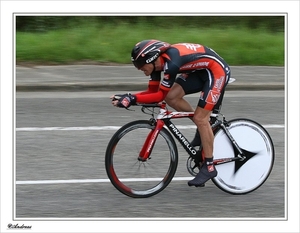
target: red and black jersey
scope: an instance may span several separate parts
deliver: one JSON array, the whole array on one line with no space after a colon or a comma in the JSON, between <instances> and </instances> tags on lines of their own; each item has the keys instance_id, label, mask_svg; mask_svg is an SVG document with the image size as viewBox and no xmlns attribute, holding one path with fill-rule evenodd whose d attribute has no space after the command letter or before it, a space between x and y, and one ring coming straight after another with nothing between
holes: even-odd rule
<instances>
[{"instance_id":1,"label":"red and black jersey","mask_svg":"<svg viewBox=\"0 0 300 233\"><path fill-rule=\"evenodd\" d=\"M173 44L172 46L158 58L164 63L163 78L161 82L161 71L155 71L151 74L149 82L147 91L136 94L137 98L137 102L146 103L159 102L163 100L174 83L176 78L177 74L182 73L188 73L203 69L208 69L217 76L219 75L224 75L224 70L227 65L225 61L213 50L205 46L199 44L185 43Z\"/></svg>"}]
</instances>

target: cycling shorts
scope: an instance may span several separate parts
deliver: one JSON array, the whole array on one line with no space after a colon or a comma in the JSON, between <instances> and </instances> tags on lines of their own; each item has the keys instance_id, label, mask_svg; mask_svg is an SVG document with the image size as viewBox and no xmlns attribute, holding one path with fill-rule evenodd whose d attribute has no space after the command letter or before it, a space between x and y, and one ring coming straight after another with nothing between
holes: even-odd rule
<instances>
[{"instance_id":1,"label":"cycling shorts","mask_svg":"<svg viewBox=\"0 0 300 233\"><path fill-rule=\"evenodd\" d=\"M190 73L183 73L178 76L175 81L178 84L182 87L186 95L194 93L200 92L200 95L198 105L200 107L210 111L219 109L221 105L224 94L225 88L229 80L230 76L230 71L228 67L228 70L223 72L213 73L207 69L198 70Z\"/></svg>"}]
</instances>

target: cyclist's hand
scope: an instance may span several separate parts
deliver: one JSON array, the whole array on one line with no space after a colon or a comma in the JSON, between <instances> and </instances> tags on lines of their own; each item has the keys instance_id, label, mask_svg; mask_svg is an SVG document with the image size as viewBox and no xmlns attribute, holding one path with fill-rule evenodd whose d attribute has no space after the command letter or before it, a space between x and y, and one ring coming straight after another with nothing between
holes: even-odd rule
<instances>
[{"instance_id":1,"label":"cyclist's hand","mask_svg":"<svg viewBox=\"0 0 300 233\"><path fill-rule=\"evenodd\" d=\"M131 93L127 93L122 95L118 94L117 94L111 97L112 101L112 104L115 106L123 108L129 108L131 105L135 105L136 103L136 96L129 94Z\"/></svg>"},{"instance_id":2,"label":"cyclist's hand","mask_svg":"<svg viewBox=\"0 0 300 233\"><path fill-rule=\"evenodd\" d=\"M112 96L109 98L113 101L111 102L118 102L118 100L125 94L117 94Z\"/></svg>"},{"instance_id":3,"label":"cyclist's hand","mask_svg":"<svg viewBox=\"0 0 300 233\"><path fill-rule=\"evenodd\" d=\"M112 99L112 104L113 106L117 106L119 99L125 94L117 94L110 97L111 101Z\"/></svg>"}]
</instances>

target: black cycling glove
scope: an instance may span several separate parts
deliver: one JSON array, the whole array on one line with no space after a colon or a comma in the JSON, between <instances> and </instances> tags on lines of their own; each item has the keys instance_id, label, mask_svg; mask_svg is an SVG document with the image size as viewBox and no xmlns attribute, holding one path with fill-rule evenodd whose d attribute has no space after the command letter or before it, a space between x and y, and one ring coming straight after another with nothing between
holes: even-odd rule
<instances>
[{"instance_id":1,"label":"black cycling glove","mask_svg":"<svg viewBox=\"0 0 300 233\"><path fill-rule=\"evenodd\" d=\"M132 95L130 94L132 93L125 93L127 94L119 95L115 95L113 100L118 100L117 106L123 108L128 108L132 105L135 105L136 103L136 96Z\"/></svg>"}]
</instances>

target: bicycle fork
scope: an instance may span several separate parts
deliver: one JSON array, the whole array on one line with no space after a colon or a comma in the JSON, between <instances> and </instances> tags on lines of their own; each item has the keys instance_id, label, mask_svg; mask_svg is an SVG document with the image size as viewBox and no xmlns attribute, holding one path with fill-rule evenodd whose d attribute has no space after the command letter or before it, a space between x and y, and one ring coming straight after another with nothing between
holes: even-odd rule
<instances>
[{"instance_id":1,"label":"bicycle fork","mask_svg":"<svg viewBox=\"0 0 300 233\"><path fill-rule=\"evenodd\" d=\"M152 130L150 132L147 137L143 146L139 154L138 160L143 162L149 159L151 159L150 155L152 151L153 147L153 146L155 143L158 135L160 131L165 124L163 120L157 120L156 122L152 122L153 124L155 123L155 128Z\"/></svg>"},{"instance_id":2,"label":"bicycle fork","mask_svg":"<svg viewBox=\"0 0 300 233\"><path fill-rule=\"evenodd\" d=\"M155 128L149 133L141 150L139 154L138 160L141 161L145 161L148 159L150 159L150 155L152 151L154 145L156 141L158 135L161 129L166 125L170 131L181 144L188 154L194 158L200 153L190 144L190 143L172 122L168 119L160 120L162 119L156 119L158 120L153 120L153 124L155 124Z\"/></svg>"}]
</instances>

